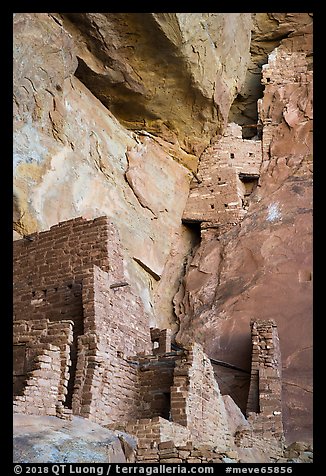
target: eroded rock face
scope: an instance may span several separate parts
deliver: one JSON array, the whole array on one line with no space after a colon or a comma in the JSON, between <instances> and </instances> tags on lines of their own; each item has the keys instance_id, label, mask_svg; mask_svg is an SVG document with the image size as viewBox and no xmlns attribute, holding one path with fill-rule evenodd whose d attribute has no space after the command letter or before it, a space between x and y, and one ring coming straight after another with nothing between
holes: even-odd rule
<instances>
[{"instance_id":1,"label":"eroded rock face","mask_svg":"<svg viewBox=\"0 0 326 476\"><path fill-rule=\"evenodd\" d=\"M189 252L192 245L192 235L181 223L181 217L189 189L190 171L171 156L178 154L171 144L143 135L135 136L124 128L73 74L77 66L73 38L48 14L16 14L15 19L15 62L14 75L15 97L14 136L15 149L14 154L14 228L17 236L43 230L59 222L81 215L88 219L107 214L117 226L124 248L126 276L142 298L147 310L152 316L152 325L174 327L172 297L178 286L180 274L183 270L183 256ZM169 260L168 272L164 275L164 267ZM155 313L156 302L160 303L160 311ZM160 279L164 282L164 293L162 293Z\"/></svg>"},{"instance_id":2,"label":"eroded rock face","mask_svg":"<svg viewBox=\"0 0 326 476\"><path fill-rule=\"evenodd\" d=\"M257 123L257 100L263 97L263 93L264 89L261 83L261 71L262 65L266 64L268 60L268 55L279 45L281 41L288 37L292 34L296 35L298 31L308 27L312 22L312 14L308 13L252 13L252 22L253 20L250 53L250 60L247 71L245 80L241 89L230 110L229 121L244 125L251 125ZM254 136L256 132L252 127L243 127L243 135L245 138ZM303 37L300 34L300 41L304 41Z\"/></svg>"},{"instance_id":3,"label":"eroded rock face","mask_svg":"<svg viewBox=\"0 0 326 476\"><path fill-rule=\"evenodd\" d=\"M264 95L260 107L260 116L263 124L262 157L259 186L251 196L249 208L243 221L224 234L215 229L202 230L202 241L190 263L184 283L175 299L177 312L180 319L180 330L176 338L180 343L192 340L200 340L209 356L235 365L248 371L251 358L250 349L249 322L251 318L275 319L278 324L283 365L283 413L286 438L288 442L298 440L311 441L312 389L312 157L312 123L311 102L312 92L311 69L311 29L305 28L291 34L270 56L269 64L263 69ZM245 375L238 381L236 376L217 369L216 374L222 378L221 389L223 393L230 393L241 408L245 409L246 395Z\"/></svg>"},{"instance_id":4,"label":"eroded rock face","mask_svg":"<svg viewBox=\"0 0 326 476\"><path fill-rule=\"evenodd\" d=\"M186 344L191 340L202 342L208 355L234 364L243 370L237 374L215 367L223 393L230 393L241 409L245 410L250 364L250 318L275 319L279 328L283 366L284 423L288 441L311 438L311 265L311 83L309 76L311 53L311 14L199 14L164 13L160 14L91 13L71 14L25 14L14 16L14 238L45 229L61 221L80 216L87 218L108 215L119 231L125 261L125 276L142 299L154 327L178 329L171 303L188 262L188 271L185 281L175 298L175 310L180 321L179 342ZM264 69L265 91L259 108L264 132L259 186L250 197L249 209L243 221L223 235L215 229L202 230L202 242L196 249L197 237L181 220L186 205L190 181L198 166L198 158L210 141L215 144L228 119L241 124L256 122L256 98L262 94L262 88L258 87L261 65L276 45L278 50L270 57L269 68L282 71L287 57L302 68L297 79L289 77L285 83L268 82L268 67ZM230 105L240 91L240 95L229 113Z\"/></svg>"},{"instance_id":5,"label":"eroded rock face","mask_svg":"<svg viewBox=\"0 0 326 476\"><path fill-rule=\"evenodd\" d=\"M146 130L178 144L184 149L197 155L202 152L212 136L225 124L231 103L236 96L244 80L249 58L251 15L247 13L233 13L229 14L213 13L84 13L80 14L64 14L63 21L68 31L76 32L79 64L76 75L111 111L128 129Z\"/></svg>"},{"instance_id":6,"label":"eroded rock face","mask_svg":"<svg viewBox=\"0 0 326 476\"><path fill-rule=\"evenodd\" d=\"M251 14L136 14L93 13L71 14L18 13L14 19L14 238L46 229L59 222L79 216L87 218L108 215L118 228L125 255L126 276L141 297L147 310L152 316L150 325L176 329L172 300L184 269L183 259L190 251L197 237L180 222L187 198L192 171L197 169L198 155L227 118L229 107L244 79L249 53Z\"/></svg>"}]
</instances>

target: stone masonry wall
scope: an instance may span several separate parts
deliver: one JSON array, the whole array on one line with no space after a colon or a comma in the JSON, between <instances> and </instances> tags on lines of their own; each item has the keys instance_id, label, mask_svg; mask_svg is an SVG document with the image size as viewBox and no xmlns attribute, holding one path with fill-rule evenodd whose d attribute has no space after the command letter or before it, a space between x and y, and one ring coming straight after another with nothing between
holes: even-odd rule
<instances>
[{"instance_id":1,"label":"stone masonry wall","mask_svg":"<svg viewBox=\"0 0 326 476\"><path fill-rule=\"evenodd\" d=\"M14 403L13 407L14 413L20 413L38 415L48 415L53 416L57 415L57 406L59 399L59 391L61 380L61 359L59 347L49 344L39 344L34 350L39 354L35 359L35 370L29 372L24 390L22 395L17 395L14 399Z\"/></svg>"},{"instance_id":2,"label":"stone masonry wall","mask_svg":"<svg viewBox=\"0 0 326 476\"><path fill-rule=\"evenodd\" d=\"M173 386L171 390L171 414L173 422L186 426L190 431L193 439L198 443L202 443L215 445L222 450L229 446L230 442L230 436L224 404L219 388L214 376L214 372L209 358L205 355L200 345L195 343L191 350L187 351L187 355L176 363L174 374Z\"/></svg>"},{"instance_id":3,"label":"stone masonry wall","mask_svg":"<svg viewBox=\"0 0 326 476\"><path fill-rule=\"evenodd\" d=\"M83 282L83 298L85 334L79 337L78 346L78 357L75 388L73 400L73 410L75 414L90 418L99 423L105 424L120 421L127 421L138 417L139 409L139 392L138 369L128 362L128 357L141 352L151 353L151 339L145 311L139 298L132 293L129 286L123 286L110 288L110 275L95 265L91 273Z\"/></svg>"},{"instance_id":4,"label":"stone masonry wall","mask_svg":"<svg viewBox=\"0 0 326 476\"><path fill-rule=\"evenodd\" d=\"M36 319L42 330L48 321L53 325L61 325L63 318L71 320L73 327L73 339L70 343L70 368L69 381L60 402L64 403L78 415L92 418L99 422L115 421L123 416L128 419L135 416L133 409L137 406L138 380L137 370L126 360L126 356L134 355L140 351L150 353L151 349L150 331L147 320L147 315L139 298L132 292L131 287L124 279L123 264L117 233L106 217L100 217L89 221L79 218L54 226L48 231L35 234L14 243L14 319L17 324L27 327L27 335L22 337L30 341L35 333L33 328L28 323ZM20 376L20 386L24 385L22 376ZM59 397L64 391L60 388Z\"/></svg>"},{"instance_id":5,"label":"stone masonry wall","mask_svg":"<svg viewBox=\"0 0 326 476\"><path fill-rule=\"evenodd\" d=\"M177 463L190 463L188 464L199 463L203 464L212 463L216 463L237 462L238 454L234 451L220 452L218 449L208 445L195 445L190 441L180 444L171 439L160 443L156 446L150 449L144 449L137 447L136 462L141 463L166 463L170 464Z\"/></svg>"},{"instance_id":6,"label":"stone masonry wall","mask_svg":"<svg viewBox=\"0 0 326 476\"><path fill-rule=\"evenodd\" d=\"M92 266L96 265L105 271L110 271L110 278L113 282L120 279L123 274L122 258L119 252L119 240L113 227L108 221L108 217L100 217L89 221L79 218L60 223L43 232L31 235L25 239L15 241L13 245L13 257L14 291L13 295L14 311L14 320L24 316L24 319L48 318L52 321L61 321L65 315L74 321L74 336L83 334L83 312L81 295L82 291L82 282L92 271Z\"/></svg>"},{"instance_id":7,"label":"stone masonry wall","mask_svg":"<svg viewBox=\"0 0 326 476\"><path fill-rule=\"evenodd\" d=\"M39 414L53 414L57 403L58 410L65 400L67 395L71 364L70 351L73 339L73 321L51 322L47 319L39 320L23 320L15 321L13 327L14 363L14 388L15 402L26 402L25 408L27 413L33 413L33 408ZM59 364L57 389L50 389L56 385L53 380L57 380L57 350L59 354ZM22 403L18 409L23 410ZM43 400L43 406L38 404ZM33 403L33 396L36 397ZM49 378L49 382L44 381ZM55 395L55 405L53 402ZM16 412L18 408L16 404Z\"/></svg>"},{"instance_id":8,"label":"stone masonry wall","mask_svg":"<svg viewBox=\"0 0 326 476\"><path fill-rule=\"evenodd\" d=\"M183 222L207 222L219 225L236 224L245 215L247 207L247 198L252 192L258 181L262 159L262 144L260 140L248 140L242 139L242 127L230 122L225 132L218 142L207 148L201 157L197 175L193 180L186 207L183 216Z\"/></svg>"},{"instance_id":9,"label":"stone masonry wall","mask_svg":"<svg viewBox=\"0 0 326 476\"><path fill-rule=\"evenodd\" d=\"M171 352L164 354L137 356L131 358L134 364L138 363L140 378L140 392L138 402L138 416L135 420L122 419L113 424L108 425L110 429L118 429L128 432L138 438L139 459L150 460L157 449L159 443L172 440L176 445L184 445L189 441L218 448L219 451L229 450L233 443L228 426L227 415L223 399L214 376L213 369L209 359L204 353L201 346L194 343L189 350L183 351Z\"/></svg>"},{"instance_id":10,"label":"stone masonry wall","mask_svg":"<svg viewBox=\"0 0 326 476\"><path fill-rule=\"evenodd\" d=\"M160 416L167 420L171 420L171 387L173 386L174 372L176 361L180 356L180 352L175 355L160 355L147 356L138 358L139 365L140 385L140 392L141 412L142 418L152 418L156 416Z\"/></svg>"},{"instance_id":11,"label":"stone masonry wall","mask_svg":"<svg viewBox=\"0 0 326 476\"><path fill-rule=\"evenodd\" d=\"M84 330L82 301L81 296L83 279L89 274L93 263L97 264L105 270L114 269L116 265L112 259L109 260L109 222L105 217L89 221L79 218L67 221L54 226L50 230L31 235L26 239L15 241L13 245L13 274L14 278L13 295L14 321L22 319L27 321L37 319L41 320L60 321L64 319L72 320L74 324L74 337L71 349L72 366L71 371L74 375L77 357L77 336L83 334ZM68 398L70 406L73 388L69 387L70 393Z\"/></svg>"},{"instance_id":12,"label":"stone masonry wall","mask_svg":"<svg viewBox=\"0 0 326 476\"><path fill-rule=\"evenodd\" d=\"M191 436L189 430L183 426L173 422L168 421L161 417L157 416L152 418L143 418L131 421L126 424L108 425L109 429L124 431L133 435L137 438L137 462L143 462L148 463L153 462L157 462L158 454L158 448L161 443L167 441L172 441L177 445L183 445L190 440Z\"/></svg>"},{"instance_id":13,"label":"stone masonry wall","mask_svg":"<svg viewBox=\"0 0 326 476\"><path fill-rule=\"evenodd\" d=\"M245 429L239 432L236 438L236 445L243 447L255 447L265 451L267 443L270 452L272 452L273 444L276 455L280 455L283 448L284 439L283 432L281 395L282 391L281 368L281 358L279 341L276 323L273 320L251 321L252 341L252 356L251 377L247 408L247 413L248 421L251 425L251 430Z\"/></svg>"}]
</instances>

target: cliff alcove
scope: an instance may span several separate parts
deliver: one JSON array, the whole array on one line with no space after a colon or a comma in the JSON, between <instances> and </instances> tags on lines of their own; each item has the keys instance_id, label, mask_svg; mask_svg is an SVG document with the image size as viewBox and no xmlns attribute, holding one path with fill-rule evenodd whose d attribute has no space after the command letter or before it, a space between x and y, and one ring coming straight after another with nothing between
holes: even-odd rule
<instances>
[{"instance_id":1,"label":"cliff alcove","mask_svg":"<svg viewBox=\"0 0 326 476\"><path fill-rule=\"evenodd\" d=\"M68 421L73 435L81 418L106 427L111 447L107 458L153 462L177 462L280 461L290 454L310 453L312 437L312 13L16 13L14 21L14 412ZM285 447L300 440L306 445L299 448L284 453Z\"/></svg>"}]
</instances>

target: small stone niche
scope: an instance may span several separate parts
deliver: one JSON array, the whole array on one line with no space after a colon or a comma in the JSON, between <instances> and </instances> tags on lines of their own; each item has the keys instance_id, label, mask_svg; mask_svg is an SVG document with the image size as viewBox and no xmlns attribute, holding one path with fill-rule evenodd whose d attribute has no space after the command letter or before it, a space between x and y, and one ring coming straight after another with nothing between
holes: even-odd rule
<instances>
[{"instance_id":1,"label":"small stone niche","mask_svg":"<svg viewBox=\"0 0 326 476\"><path fill-rule=\"evenodd\" d=\"M251 195L254 191L257 188L259 179L259 175L249 174L239 173L239 178L243 186L244 193L244 197L247 197Z\"/></svg>"}]
</instances>

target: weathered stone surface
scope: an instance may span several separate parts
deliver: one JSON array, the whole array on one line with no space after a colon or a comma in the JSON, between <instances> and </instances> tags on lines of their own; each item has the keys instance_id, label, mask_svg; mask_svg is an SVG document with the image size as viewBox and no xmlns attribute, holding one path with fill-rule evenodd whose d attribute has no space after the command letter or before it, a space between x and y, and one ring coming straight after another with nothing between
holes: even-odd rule
<instances>
[{"instance_id":1,"label":"weathered stone surface","mask_svg":"<svg viewBox=\"0 0 326 476\"><path fill-rule=\"evenodd\" d=\"M233 437L238 427L245 427L249 429L250 425L246 418L245 418L243 414L232 398L228 395L223 395L223 399L227 416L228 425L230 430L231 434Z\"/></svg>"},{"instance_id":2,"label":"weathered stone surface","mask_svg":"<svg viewBox=\"0 0 326 476\"><path fill-rule=\"evenodd\" d=\"M72 74L77 66L72 37L48 14L16 14L15 19L15 50L14 87L15 91L14 140L15 146L14 195L14 227L16 233L25 234L43 230L61 221L82 215L87 219L106 214L117 225L126 257L126 275L137 289L147 309L153 316L153 325L173 327L172 297L176 290L183 267L183 259L192 246L192 235L181 223L181 217L188 193L190 175L188 170L172 158L169 152L171 144L142 135L138 138L123 128L108 110ZM149 273L150 269L164 281L164 293L160 285ZM157 302L161 306L156 321L153 310ZM132 259L139 258L147 271ZM164 270L167 260L169 264L165 275ZM125 173L130 179L131 187L126 180Z\"/></svg>"},{"instance_id":3,"label":"weathered stone surface","mask_svg":"<svg viewBox=\"0 0 326 476\"><path fill-rule=\"evenodd\" d=\"M188 266L186 279L175 298L176 313L180 322L179 341L187 348L192 341L203 342L208 355L234 364L242 370L233 371L225 367L214 366L222 393L229 393L244 412L249 383L245 371L250 369L250 345L249 322L251 318L275 319L279 328L283 367L283 415L288 442L311 438L311 228L312 115L311 102L311 14L302 13L218 14L133 14L93 13L71 14L21 14L14 16L14 239L45 229L61 221L80 216L89 218L107 214L119 231L125 260L125 278L142 300L151 318L150 326L177 328L171 302L183 273ZM271 52L268 66L263 68L264 96L259 106L263 130L262 163L258 188L252 193L244 221L223 234L218 228L202 229L202 243L196 247L198 234L181 224L192 175L196 172L198 158L208 143L217 144L233 100L240 91L228 119L241 124L257 121L256 100L262 93L263 87L259 84L260 66ZM282 74L292 68L299 74L294 78ZM249 59L250 31L252 27L251 63Z\"/></svg>"},{"instance_id":4,"label":"weathered stone surface","mask_svg":"<svg viewBox=\"0 0 326 476\"><path fill-rule=\"evenodd\" d=\"M250 51L250 60L247 71L245 80L241 89L230 110L229 121L244 125L251 125L257 123L257 100L263 97L264 88L261 84L261 71L262 65L266 64L268 60L268 55L286 38L298 38L302 45L306 40L304 33L305 29L312 24L312 13L252 13L252 20L253 24L252 29ZM242 129L244 137L251 137L256 134L255 129L250 127Z\"/></svg>"},{"instance_id":5,"label":"weathered stone surface","mask_svg":"<svg viewBox=\"0 0 326 476\"><path fill-rule=\"evenodd\" d=\"M111 13L91 13L73 14L63 14L63 24L75 37L78 50L79 65L76 75L114 114L128 129L144 129L162 137L171 142L178 142L187 152L200 153L227 119L229 108L244 80L249 56L251 17L249 13Z\"/></svg>"},{"instance_id":6,"label":"weathered stone surface","mask_svg":"<svg viewBox=\"0 0 326 476\"><path fill-rule=\"evenodd\" d=\"M271 54L269 64L263 71L263 80L266 85L260 111L263 125L263 160L258 188L252 194L248 211L241 223L223 234L213 229L202 232L202 242L189 266L185 280L175 299L177 313L180 319L180 330L177 336L179 342L184 343L195 338L204 343L204 348L209 356L231 363L245 370L249 370L250 358L250 341L247 327L251 318L274 319L278 325L283 366L283 413L285 433L288 442L299 439L306 441L311 440L312 384L312 193L311 88L311 30L307 29L301 35L293 33ZM229 379L227 387L222 389L223 393L230 393L242 410L246 401L245 387L237 384L236 380ZM292 70L285 65L292 60ZM267 79L269 70L271 85Z\"/></svg>"},{"instance_id":7,"label":"weathered stone surface","mask_svg":"<svg viewBox=\"0 0 326 476\"><path fill-rule=\"evenodd\" d=\"M269 458L265 453L260 450L256 448L237 448L238 457L240 463L263 463L270 462Z\"/></svg>"},{"instance_id":8,"label":"weathered stone surface","mask_svg":"<svg viewBox=\"0 0 326 476\"><path fill-rule=\"evenodd\" d=\"M70 422L49 416L43 416L15 414L13 420L14 453L13 463L119 463L134 462L135 439L131 436L121 432L113 432L99 425L79 417L74 417Z\"/></svg>"}]
</instances>

